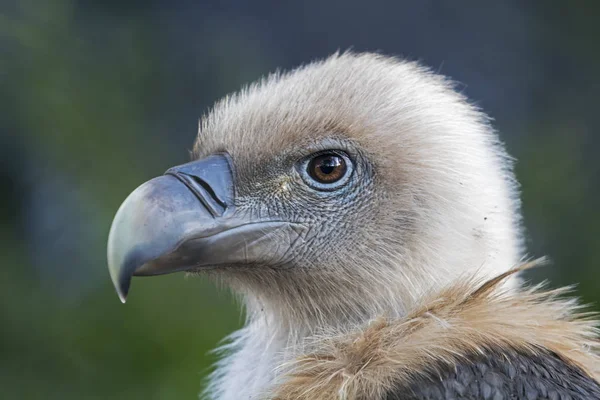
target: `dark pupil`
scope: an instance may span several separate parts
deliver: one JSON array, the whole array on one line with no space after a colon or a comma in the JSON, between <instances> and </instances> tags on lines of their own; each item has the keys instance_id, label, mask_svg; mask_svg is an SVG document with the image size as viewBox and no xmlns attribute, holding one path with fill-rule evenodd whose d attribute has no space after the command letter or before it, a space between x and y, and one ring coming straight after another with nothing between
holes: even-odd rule
<instances>
[{"instance_id":1,"label":"dark pupil","mask_svg":"<svg viewBox=\"0 0 600 400\"><path fill-rule=\"evenodd\" d=\"M318 167L320 170L322 174L327 175L331 174L335 169L341 165L341 161L340 161L339 157L336 157L330 156L323 159Z\"/></svg>"}]
</instances>

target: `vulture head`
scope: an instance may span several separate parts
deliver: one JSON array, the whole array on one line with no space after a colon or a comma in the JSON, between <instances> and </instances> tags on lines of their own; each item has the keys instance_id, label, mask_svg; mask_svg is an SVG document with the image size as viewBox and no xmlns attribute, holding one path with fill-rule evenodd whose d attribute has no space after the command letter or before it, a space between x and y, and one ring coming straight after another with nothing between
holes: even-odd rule
<instances>
[{"instance_id":1,"label":"vulture head","mask_svg":"<svg viewBox=\"0 0 600 400\"><path fill-rule=\"evenodd\" d=\"M521 260L518 201L509 158L485 115L455 90L453 82L417 64L379 55L344 53L283 73L275 73L218 102L201 122L191 161L141 185L124 201L113 221L108 244L109 273L123 302L126 298L132 277L184 271L221 280L241 296L248 313L247 325L234 339L238 356L229 358L220 375L260 373L267 375L286 357L280 354L286 346L323 329L351 327L381 315L402 316L426 293L436 290L470 272L492 277L511 268Z\"/></svg>"}]
</instances>

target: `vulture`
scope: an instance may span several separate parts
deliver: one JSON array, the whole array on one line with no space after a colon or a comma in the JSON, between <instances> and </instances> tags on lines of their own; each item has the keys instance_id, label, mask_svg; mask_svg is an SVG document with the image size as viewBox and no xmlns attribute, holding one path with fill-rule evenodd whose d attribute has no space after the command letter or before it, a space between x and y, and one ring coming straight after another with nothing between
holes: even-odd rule
<instances>
[{"instance_id":1,"label":"vulture","mask_svg":"<svg viewBox=\"0 0 600 400\"><path fill-rule=\"evenodd\" d=\"M600 364L598 332L594 317L567 295L570 289L551 289L523 284L518 273L536 263L524 261L519 198L511 160L485 114L467 100L452 81L412 61L370 53L339 52L326 59L312 62L289 72L274 73L217 102L201 120L190 162L167 170L165 174L142 184L125 199L112 222L107 249L109 272L121 300L125 302L133 276L157 275L183 271L223 283L240 297L246 313L245 326L229 337L202 396L213 400L266 399L414 400L419 399L600 399Z\"/></svg>"}]
</instances>

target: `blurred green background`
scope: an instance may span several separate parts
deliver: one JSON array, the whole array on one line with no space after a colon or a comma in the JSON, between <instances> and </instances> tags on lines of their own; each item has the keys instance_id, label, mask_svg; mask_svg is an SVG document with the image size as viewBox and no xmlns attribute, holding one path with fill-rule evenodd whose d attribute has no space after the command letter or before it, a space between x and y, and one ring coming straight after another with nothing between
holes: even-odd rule
<instances>
[{"instance_id":1,"label":"blurred green background","mask_svg":"<svg viewBox=\"0 0 600 400\"><path fill-rule=\"evenodd\" d=\"M460 88L493 116L510 153L518 159L517 174L522 186L528 250L533 256L550 255L555 264L530 275L532 280L550 279L553 286L578 283L578 292L587 303L600 301L600 136L599 132L600 66L600 3L591 0L571 2L547 1L339 1L190 1L0 0L0 398L5 399L195 399L214 357L206 355L224 335L241 325L242 315L227 292L220 292L200 279L185 279L180 275L134 282L130 301L123 307L112 289L105 263L105 244L112 217L125 196L140 183L187 159L200 116L214 100L278 67L289 68L340 49L375 50L417 59L462 83Z\"/></svg>"}]
</instances>

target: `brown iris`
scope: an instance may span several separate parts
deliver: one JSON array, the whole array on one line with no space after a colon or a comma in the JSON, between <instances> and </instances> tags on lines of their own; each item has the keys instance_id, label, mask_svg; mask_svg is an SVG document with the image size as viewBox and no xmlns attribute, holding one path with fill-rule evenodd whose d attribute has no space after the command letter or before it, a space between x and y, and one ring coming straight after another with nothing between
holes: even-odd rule
<instances>
[{"instance_id":1,"label":"brown iris","mask_svg":"<svg viewBox=\"0 0 600 400\"><path fill-rule=\"evenodd\" d=\"M345 175L347 168L346 162L344 158L336 154L328 154L330 153L316 156L309 162L307 170L309 175L316 181L324 184L333 183L341 179Z\"/></svg>"}]
</instances>

